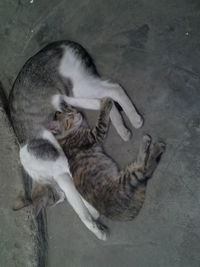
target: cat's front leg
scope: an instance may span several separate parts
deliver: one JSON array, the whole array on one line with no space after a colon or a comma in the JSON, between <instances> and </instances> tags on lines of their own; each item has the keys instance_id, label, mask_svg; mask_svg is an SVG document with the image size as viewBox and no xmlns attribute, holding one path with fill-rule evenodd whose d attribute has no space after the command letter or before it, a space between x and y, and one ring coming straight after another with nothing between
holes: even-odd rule
<instances>
[{"instance_id":1,"label":"cat's front leg","mask_svg":"<svg viewBox=\"0 0 200 267\"><path fill-rule=\"evenodd\" d=\"M94 138L96 142L102 142L106 136L109 126L109 122L110 112L113 106L113 102L112 99L106 98L105 98L101 100L101 105L98 121L95 127L90 130L90 136Z\"/></svg>"},{"instance_id":2,"label":"cat's front leg","mask_svg":"<svg viewBox=\"0 0 200 267\"><path fill-rule=\"evenodd\" d=\"M101 81L101 88L99 85L98 92L99 96L104 97L110 97L120 105L126 114L132 124L135 128L140 128L143 124L143 119L142 117L137 111L130 99L127 95L124 90L119 84L110 82L108 81Z\"/></svg>"},{"instance_id":3,"label":"cat's front leg","mask_svg":"<svg viewBox=\"0 0 200 267\"><path fill-rule=\"evenodd\" d=\"M131 132L124 124L123 118L122 117L115 104L114 103L110 112L110 118L113 125L118 133L124 141L129 141L131 137Z\"/></svg>"},{"instance_id":4,"label":"cat's front leg","mask_svg":"<svg viewBox=\"0 0 200 267\"><path fill-rule=\"evenodd\" d=\"M91 215L86 207L83 202L79 194L79 193L75 187L74 183L71 177L66 173L63 174L58 176L54 178L60 187L65 193L67 199L81 220L89 230L95 234L97 238L101 239L102 240L106 240L107 238L107 234L106 230L97 223Z\"/></svg>"},{"instance_id":5,"label":"cat's front leg","mask_svg":"<svg viewBox=\"0 0 200 267\"><path fill-rule=\"evenodd\" d=\"M99 219L100 215L100 213L88 202L80 195L81 198L87 208L92 216L95 220Z\"/></svg>"}]
</instances>

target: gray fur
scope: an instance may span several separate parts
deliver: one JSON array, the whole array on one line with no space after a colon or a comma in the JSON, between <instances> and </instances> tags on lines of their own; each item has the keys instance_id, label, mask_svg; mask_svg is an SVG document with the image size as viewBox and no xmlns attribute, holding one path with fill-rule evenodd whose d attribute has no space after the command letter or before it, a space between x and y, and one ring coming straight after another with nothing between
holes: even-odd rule
<instances>
[{"instance_id":1,"label":"gray fur","mask_svg":"<svg viewBox=\"0 0 200 267\"><path fill-rule=\"evenodd\" d=\"M96 68L90 56L82 46L72 41L58 41L60 42L55 42L48 45L27 61L21 70L16 79L11 92L9 100L9 105L13 127L20 143L25 143L29 140L36 137L38 133L43 127L45 121L49 120L49 114L53 114L54 110L51 104L51 99L52 95L60 93L70 95L72 90L72 82L68 79L64 79L58 72L58 67L63 54L63 45L66 45L73 49L87 69L87 71L97 76Z\"/></svg>"},{"instance_id":2,"label":"gray fur","mask_svg":"<svg viewBox=\"0 0 200 267\"><path fill-rule=\"evenodd\" d=\"M65 111L54 119L60 122L60 131L65 132L65 138L58 139L68 159L71 174L77 189L84 199L86 200L102 214L111 219L118 220L131 220L138 214L144 202L147 181L152 175L158 164L158 159L164 151L166 144L159 142L150 148L151 142L151 137L147 135L143 136L138 155L136 160L120 171L117 165L103 150L102 144L107 134L109 123L109 114L112 107L112 101L109 99L103 99L99 116L95 127L91 128L81 125L75 126L76 110L72 116L72 112ZM66 127L65 125L71 125L71 129Z\"/></svg>"},{"instance_id":3,"label":"gray fur","mask_svg":"<svg viewBox=\"0 0 200 267\"><path fill-rule=\"evenodd\" d=\"M38 139L32 139L32 140L28 142L27 147L28 151L32 153L36 158L44 160L49 160L54 161L59 157L59 153L53 144L48 141L48 140L40 138L36 138Z\"/></svg>"}]
</instances>

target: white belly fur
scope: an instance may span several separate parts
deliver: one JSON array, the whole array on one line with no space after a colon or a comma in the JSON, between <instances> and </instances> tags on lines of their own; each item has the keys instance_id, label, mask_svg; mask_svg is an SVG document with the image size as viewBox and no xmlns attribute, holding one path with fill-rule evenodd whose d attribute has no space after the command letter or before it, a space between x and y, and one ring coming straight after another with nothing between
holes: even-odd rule
<instances>
[{"instance_id":1,"label":"white belly fur","mask_svg":"<svg viewBox=\"0 0 200 267\"><path fill-rule=\"evenodd\" d=\"M43 131L42 133L42 137L49 140L50 142L54 144L57 149L58 149L60 154L58 158L54 161L50 160L45 160L39 159L35 156L30 153L27 148L27 144L20 148L20 160L26 172L30 175L32 179L39 183L45 184L47 183L51 183L54 181L55 177L61 174L66 173L70 173L69 168L68 161L59 145L55 139L48 131Z\"/></svg>"}]
</instances>

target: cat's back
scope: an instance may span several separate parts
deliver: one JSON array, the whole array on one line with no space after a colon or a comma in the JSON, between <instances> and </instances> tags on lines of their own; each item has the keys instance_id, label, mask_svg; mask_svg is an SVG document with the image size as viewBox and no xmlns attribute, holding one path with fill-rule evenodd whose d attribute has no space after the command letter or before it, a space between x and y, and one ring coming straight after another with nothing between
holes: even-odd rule
<instances>
[{"instance_id":1,"label":"cat's back","mask_svg":"<svg viewBox=\"0 0 200 267\"><path fill-rule=\"evenodd\" d=\"M9 101L11 117L14 128L18 138L20 142L25 142L29 138L31 138L35 136L39 130L47 115L51 113L51 109L50 100L52 94L56 93L59 89L63 89L63 85L60 81L57 70L57 68L59 61L62 56L62 51L61 44L54 44L46 47L40 51L35 55L28 60L22 68L17 77L13 86L10 96Z\"/></svg>"},{"instance_id":2,"label":"cat's back","mask_svg":"<svg viewBox=\"0 0 200 267\"><path fill-rule=\"evenodd\" d=\"M20 142L24 142L29 138L35 137L44 121L48 118L53 111L51 104L51 98L53 94L60 93L69 94L71 89L70 76L68 80L60 75L59 68L62 59L66 49L68 49L76 54L78 60L83 60L86 64L88 61L88 69L90 66L90 58L86 51L78 44L71 41L59 41L48 45L28 60L22 68L16 79L11 92L9 100L11 117L14 128Z\"/></svg>"},{"instance_id":3,"label":"cat's back","mask_svg":"<svg viewBox=\"0 0 200 267\"><path fill-rule=\"evenodd\" d=\"M101 191L103 187L109 186L109 184L113 182L114 177L116 177L118 172L118 168L117 164L113 160L113 159L106 154L101 146L96 144L91 147L86 149L75 149L71 155L67 153L70 150L64 149L67 156L69 163L71 172L78 190L85 196L91 193L91 188L97 192L99 190Z\"/></svg>"}]
</instances>

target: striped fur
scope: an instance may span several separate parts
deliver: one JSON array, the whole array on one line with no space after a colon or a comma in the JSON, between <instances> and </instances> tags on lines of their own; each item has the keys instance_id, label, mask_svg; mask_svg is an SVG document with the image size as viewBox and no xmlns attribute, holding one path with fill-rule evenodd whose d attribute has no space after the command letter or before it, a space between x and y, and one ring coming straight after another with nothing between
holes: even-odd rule
<instances>
[{"instance_id":1,"label":"striped fur","mask_svg":"<svg viewBox=\"0 0 200 267\"><path fill-rule=\"evenodd\" d=\"M145 196L145 192L147 181L151 176L157 166L159 157L164 152L165 146L162 142L154 144L150 149L151 140L150 136L145 135L142 140L137 158L134 162L130 164L124 169L120 171L116 163L108 156L103 152L102 144L109 128L109 114L112 107L112 101L108 99L103 99L98 121L95 127L91 129L83 126L73 127L73 120L70 112L70 118L73 131L66 130L64 135L62 131L62 140L58 138L68 159L70 170L79 193L102 214L112 219L121 220L131 220L137 215L143 204ZM60 123L60 130L63 131L65 123L69 120L68 112L63 112L60 118L56 118Z\"/></svg>"}]
</instances>

